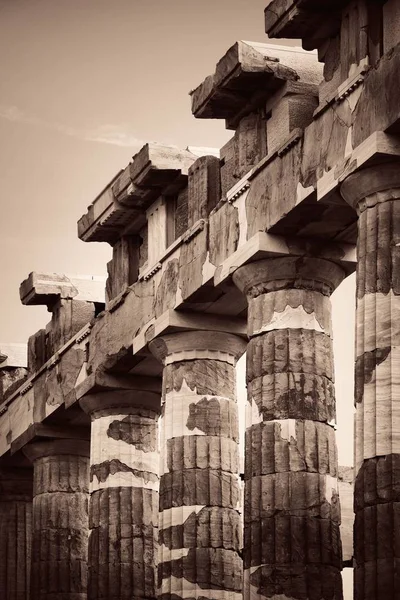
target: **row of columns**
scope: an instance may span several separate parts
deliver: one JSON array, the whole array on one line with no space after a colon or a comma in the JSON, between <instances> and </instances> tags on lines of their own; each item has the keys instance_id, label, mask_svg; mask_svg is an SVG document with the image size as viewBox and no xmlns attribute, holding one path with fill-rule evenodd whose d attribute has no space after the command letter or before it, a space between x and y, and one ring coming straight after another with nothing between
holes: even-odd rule
<instances>
[{"instance_id":1,"label":"row of columns","mask_svg":"<svg viewBox=\"0 0 400 600\"><path fill-rule=\"evenodd\" d=\"M242 545L235 363L247 347L242 337L216 331L182 332L162 336L149 343L150 350L163 365L159 445L158 428L160 397L151 378L135 378L132 388L89 393L80 404L92 419L91 442L64 440L30 443L24 450L34 464L31 600L99 600L103 599L160 600L263 600L270 599L338 600L342 599L340 523L330 296L346 275L337 263L315 257L265 258L237 269L233 281L248 298L247 401L245 447L244 541ZM400 366L399 355L400 318L400 208L400 175L396 164L370 168L349 178L343 186L343 197L357 207L360 214L357 279L356 441L355 540L356 599L395 599L400 592L398 547L400 436L398 412ZM9 505L0 501L0 532L7 545L0 544L0 584L10 600L27 598L28 566L17 579L8 565L19 557L29 565L22 540L27 543L31 514L24 485Z\"/></svg>"},{"instance_id":2,"label":"row of columns","mask_svg":"<svg viewBox=\"0 0 400 600\"><path fill-rule=\"evenodd\" d=\"M91 442L62 440L30 444L24 449L34 465L32 600L154 599L169 600L187 599L234 600L242 599L243 574L238 440L239 436L235 370L236 360L247 350L248 410L246 415L244 529L244 597L249 599L278 597L341 598L340 510L338 496L330 302L329 295L345 275L335 263L319 259L290 257L263 260L240 268L233 278L249 299L248 331L250 342L231 334L213 331L180 332L159 337L148 345L163 367L159 449L157 427L160 397L151 378L131 378L132 388L91 393L80 399L81 406L91 417Z\"/></svg>"}]
</instances>

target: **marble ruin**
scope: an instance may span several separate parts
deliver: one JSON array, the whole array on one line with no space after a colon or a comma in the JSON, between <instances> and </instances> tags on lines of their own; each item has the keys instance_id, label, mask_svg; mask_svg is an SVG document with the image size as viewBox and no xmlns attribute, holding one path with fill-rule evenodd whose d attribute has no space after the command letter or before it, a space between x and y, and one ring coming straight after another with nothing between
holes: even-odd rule
<instances>
[{"instance_id":1,"label":"marble ruin","mask_svg":"<svg viewBox=\"0 0 400 600\"><path fill-rule=\"evenodd\" d=\"M28 346L0 344L0 597L9 600L240 600L342 600L342 568L354 568L354 597L358 600L400 599L400 228L400 106L397 95L400 81L400 1L390 0L272 0L265 9L265 28L270 38L301 39L301 47L239 41L218 61L215 71L191 92L192 113L198 119L223 119L233 135L220 152L146 144L96 198L78 224L78 235L84 242L105 242L113 246L107 279L31 273L19 288L24 305L46 305L52 317L48 325L29 338ZM355 465L354 470L338 466L330 294L355 270L357 279L357 320L355 366ZM247 395L244 469L238 451L239 431L235 365L247 350Z\"/></svg>"}]
</instances>

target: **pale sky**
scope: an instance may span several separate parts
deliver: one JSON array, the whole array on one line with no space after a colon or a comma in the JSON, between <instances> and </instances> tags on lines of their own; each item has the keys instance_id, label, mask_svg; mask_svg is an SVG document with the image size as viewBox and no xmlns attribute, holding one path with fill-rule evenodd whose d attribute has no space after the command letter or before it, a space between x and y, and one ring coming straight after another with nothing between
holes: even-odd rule
<instances>
[{"instance_id":1,"label":"pale sky","mask_svg":"<svg viewBox=\"0 0 400 600\"><path fill-rule=\"evenodd\" d=\"M101 189L146 141L158 141L165 144L221 147L231 135L220 121L195 120L191 115L189 92L214 70L216 62L237 39L268 42L264 29L263 11L268 1L262 0L148 0L0 0L0 82L0 179L1 183L0 262L1 287L0 342L23 342L50 319L44 307L22 307L19 300L19 283L34 271L104 275L111 252L106 244L83 244L76 236L76 222ZM354 319L354 280L353 276L334 294L334 324L337 384L339 460L340 464L352 464Z\"/></svg>"}]
</instances>

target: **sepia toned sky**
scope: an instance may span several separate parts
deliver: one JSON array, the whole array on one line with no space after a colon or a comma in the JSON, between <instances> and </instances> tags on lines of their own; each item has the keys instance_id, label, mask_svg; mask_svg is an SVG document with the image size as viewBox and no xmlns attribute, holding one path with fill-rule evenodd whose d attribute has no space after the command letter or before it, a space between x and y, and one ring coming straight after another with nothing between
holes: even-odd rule
<instances>
[{"instance_id":1,"label":"sepia toned sky","mask_svg":"<svg viewBox=\"0 0 400 600\"><path fill-rule=\"evenodd\" d=\"M47 322L48 316L44 307L21 307L18 292L19 284L31 270L101 275L110 256L110 248L103 244L83 244L76 236L76 222L100 190L146 141L157 141L184 147L188 145L220 147L230 136L222 122L197 120L191 116L189 92L214 70L215 63L237 39L265 41L263 16L266 0L122 0L0 0L0 186L0 265L1 287L0 342L21 342ZM339 425L339 459L342 464L352 464L352 394L354 307L354 277L344 283L334 297L334 316Z\"/></svg>"}]
</instances>

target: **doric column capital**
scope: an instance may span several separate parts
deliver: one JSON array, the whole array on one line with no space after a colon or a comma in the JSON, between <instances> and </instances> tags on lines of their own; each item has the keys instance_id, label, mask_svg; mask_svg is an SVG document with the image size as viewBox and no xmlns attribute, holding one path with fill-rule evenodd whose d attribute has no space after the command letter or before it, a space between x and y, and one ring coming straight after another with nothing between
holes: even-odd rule
<instances>
[{"instance_id":1,"label":"doric column capital","mask_svg":"<svg viewBox=\"0 0 400 600\"><path fill-rule=\"evenodd\" d=\"M235 365L237 361L245 351L247 346L247 340L241 337L227 333L215 331L188 331L169 334L156 338L149 343L149 348L153 355L164 365L180 361L202 359L222 360Z\"/></svg>"},{"instance_id":2,"label":"doric column capital","mask_svg":"<svg viewBox=\"0 0 400 600\"><path fill-rule=\"evenodd\" d=\"M142 416L154 416L154 413L159 413L160 409L161 397L160 393L152 390L147 390L143 389L116 389L91 393L84 396L80 399L80 406L92 419L111 414L116 414L120 415L125 414L139 414Z\"/></svg>"},{"instance_id":3,"label":"doric column capital","mask_svg":"<svg viewBox=\"0 0 400 600\"><path fill-rule=\"evenodd\" d=\"M40 441L27 444L23 449L24 454L33 462L38 459L49 456L72 455L74 456L89 457L90 453L90 443L88 440L66 439L56 439L49 441Z\"/></svg>"},{"instance_id":4,"label":"doric column capital","mask_svg":"<svg viewBox=\"0 0 400 600\"><path fill-rule=\"evenodd\" d=\"M247 264L237 269L233 275L233 282L247 297L254 298L261 294L286 289L303 289L319 291L327 295L331 294L346 276L345 272L337 263L314 257L299 257L288 256L277 258L265 259Z\"/></svg>"},{"instance_id":5,"label":"doric column capital","mask_svg":"<svg viewBox=\"0 0 400 600\"><path fill-rule=\"evenodd\" d=\"M340 191L342 196L347 203L360 212L369 207L388 200L392 200L400 198L400 162L390 162L369 167L360 170L348 176L342 184Z\"/></svg>"}]
</instances>

